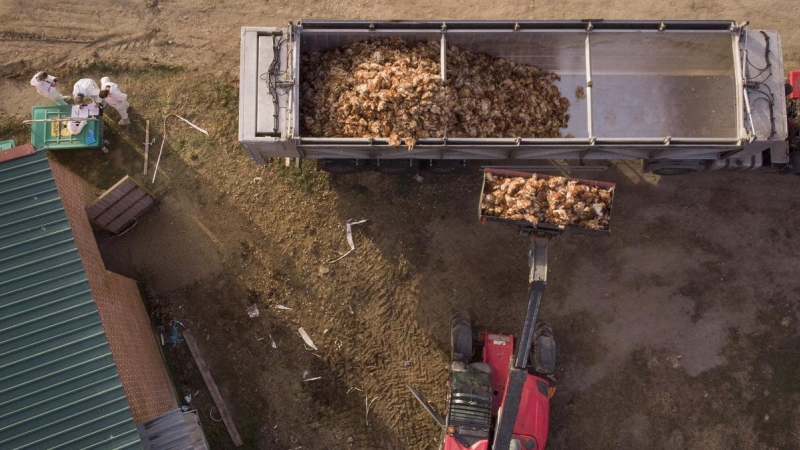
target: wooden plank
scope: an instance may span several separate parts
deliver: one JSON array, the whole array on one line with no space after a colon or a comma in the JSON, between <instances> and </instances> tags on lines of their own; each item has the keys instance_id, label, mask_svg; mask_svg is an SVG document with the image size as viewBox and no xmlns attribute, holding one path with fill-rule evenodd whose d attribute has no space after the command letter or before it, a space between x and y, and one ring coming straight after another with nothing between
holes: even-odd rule
<instances>
[{"instance_id":1,"label":"wooden plank","mask_svg":"<svg viewBox=\"0 0 800 450\"><path fill-rule=\"evenodd\" d=\"M89 217L92 218L99 216L127 193L120 190L116 190L111 192L100 200L98 200L87 209L87 213L91 216Z\"/></svg>"},{"instance_id":2,"label":"wooden plank","mask_svg":"<svg viewBox=\"0 0 800 450\"><path fill-rule=\"evenodd\" d=\"M100 214L112 204L129 192L134 189L137 185L129 176L125 176L102 194L98 198L94 203L87 208L87 213L92 217Z\"/></svg>"},{"instance_id":3,"label":"wooden plank","mask_svg":"<svg viewBox=\"0 0 800 450\"><path fill-rule=\"evenodd\" d=\"M239 447L244 444L237 430L224 401L217 387L207 366L193 337L189 330L183 330L183 337L197 365L221 416L235 446Z\"/></svg>"},{"instance_id":4,"label":"wooden plank","mask_svg":"<svg viewBox=\"0 0 800 450\"><path fill-rule=\"evenodd\" d=\"M126 225L149 209L157 203L157 198L146 189L129 176L125 176L113 186L104 192L93 204L86 208L87 214L92 223L114 233L118 232Z\"/></svg>"},{"instance_id":5,"label":"wooden plank","mask_svg":"<svg viewBox=\"0 0 800 450\"><path fill-rule=\"evenodd\" d=\"M136 203L126 210L116 218L108 223L107 229L115 233L120 231L129 223L141 215L154 205L155 203L151 197L145 195Z\"/></svg>"},{"instance_id":6,"label":"wooden plank","mask_svg":"<svg viewBox=\"0 0 800 450\"><path fill-rule=\"evenodd\" d=\"M207 443L204 433L201 426L199 418L195 412L183 412L183 418L189 438L191 445L192 443L193 450L210 450Z\"/></svg>"},{"instance_id":7,"label":"wooden plank","mask_svg":"<svg viewBox=\"0 0 800 450\"><path fill-rule=\"evenodd\" d=\"M149 148L150 144L149 125L149 120L146 120L146 133L144 147L144 164L143 175L147 175L148 168Z\"/></svg>"},{"instance_id":8,"label":"wooden plank","mask_svg":"<svg viewBox=\"0 0 800 450\"><path fill-rule=\"evenodd\" d=\"M148 196L145 192L137 189L129 192L126 196L120 199L113 205L108 208L94 219L96 222L102 226L114 221L116 218L120 216L134 204L142 198Z\"/></svg>"}]
</instances>

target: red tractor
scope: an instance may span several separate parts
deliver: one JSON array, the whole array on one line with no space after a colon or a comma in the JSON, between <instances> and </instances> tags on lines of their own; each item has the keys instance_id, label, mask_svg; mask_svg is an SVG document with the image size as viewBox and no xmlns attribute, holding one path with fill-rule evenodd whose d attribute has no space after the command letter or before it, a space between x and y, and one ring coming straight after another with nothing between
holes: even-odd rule
<instances>
[{"instance_id":1,"label":"red tractor","mask_svg":"<svg viewBox=\"0 0 800 450\"><path fill-rule=\"evenodd\" d=\"M491 449L528 450L541 450L545 448L548 435L550 399L555 391L553 386L556 346L550 326L536 321L546 282L548 236L534 238L529 257L531 269L527 312L522 332L517 340L512 336L482 331L473 339L469 316L461 312L452 313L451 348L452 363L448 366L449 376L447 398L447 411L444 419L417 390L408 388L443 429L440 450L487 450ZM474 341L478 343L479 351L475 351Z\"/></svg>"}]
</instances>

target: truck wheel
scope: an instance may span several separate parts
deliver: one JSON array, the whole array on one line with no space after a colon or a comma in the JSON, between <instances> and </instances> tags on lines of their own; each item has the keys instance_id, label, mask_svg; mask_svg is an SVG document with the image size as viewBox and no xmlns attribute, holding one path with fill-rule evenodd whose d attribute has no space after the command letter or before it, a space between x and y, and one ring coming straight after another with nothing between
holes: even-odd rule
<instances>
[{"instance_id":1,"label":"truck wheel","mask_svg":"<svg viewBox=\"0 0 800 450\"><path fill-rule=\"evenodd\" d=\"M419 160L403 159L380 159L378 160L372 160L370 165L373 170L380 173L393 175L394 174L403 174L412 172L416 172L419 168Z\"/></svg>"},{"instance_id":2,"label":"truck wheel","mask_svg":"<svg viewBox=\"0 0 800 450\"><path fill-rule=\"evenodd\" d=\"M652 173L657 174L655 175L665 176L682 175L691 173L696 171L688 168L664 168L662 169L653 170Z\"/></svg>"},{"instance_id":3,"label":"truck wheel","mask_svg":"<svg viewBox=\"0 0 800 450\"><path fill-rule=\"evenodd\" d=\"M646 160L644 166L644 171L663 176L681 175L695 172L704 168L704 164L702 161L694 160L674 160L659 159L655 160Z\"/></svg>"},{"instance_id":4,"label":"truck wheel","mask_svg":"<svg viewBox=\"0 0 800 450\"><path fill-rule=\"evenodd\" d=\"M425 166L425 170L431 172L439 174L452 174L460 172L466 168L465 161L461 160L432 160Z\"/></svg>"},{"instance_id":5,"label":"truck wheel","mask_svg":"<svg viewBox=\"0 0 800 450\"><path fill-rule=\"evenodd\" d=\"M467 312L459 311L451 312L451 357L453 361L461 361L468 364L473 355L473 339L470 321L470 318Z\"/></svg>"},{"instance_id":6,"label":"truck wheel","mask_svg":"<svg viewBox=\"0 0 800 450\"><path fill-rule=\"evenodd\" d=\"M331 173L340 174L345 174L356 173L367 169L367 160L349 159L322 159L320 162L321 169Z\"/></svg>"}]
</instances>

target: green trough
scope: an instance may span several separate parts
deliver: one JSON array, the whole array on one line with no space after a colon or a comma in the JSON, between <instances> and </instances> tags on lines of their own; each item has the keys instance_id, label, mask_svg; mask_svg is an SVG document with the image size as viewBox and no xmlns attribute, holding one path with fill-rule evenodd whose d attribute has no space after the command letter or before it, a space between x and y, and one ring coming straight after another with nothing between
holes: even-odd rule
<instances>
[{"instance_id":1,"label":"green trough","mask_svg":"<svg viewBox=\"0 0 800 450\"><path fill-rule=\"evenodd\" d=\"M72 136L66 128L71 114L72 105L51 105L49 106L36 106L32 108L31 141L36 149L56 150L89 148L99 149L103 146L102 125L102 115L90 118L79 134Z\"/></svg>"}]
</instances>

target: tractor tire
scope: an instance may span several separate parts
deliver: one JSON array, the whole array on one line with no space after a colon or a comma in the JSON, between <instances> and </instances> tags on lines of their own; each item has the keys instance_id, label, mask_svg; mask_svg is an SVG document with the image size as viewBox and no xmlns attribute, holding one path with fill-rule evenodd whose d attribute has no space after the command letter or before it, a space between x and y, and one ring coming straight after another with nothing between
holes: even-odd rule
<instances>
[{"instance_id":1,"label":"tractor tire","mask_svg":"<svg viewBox=\"0 0 800 450\"><path fill-rule=\"evenodd\" d=\"M461 361L468 365L473 355L473 338L469 314L462 311L451 312L451 355L452 361Z\"/></svg>"},{"instance_id":2,"label":"tractor tire","mask_svg":"<svg viewBox=\"0 0 800 450\"><path fill-rule=\"evenodd\" d=\"M555 373L556 357L556 344L553 335L552 327L546 322L538 322L533 337L533 345L531 351L529 368L536 374L542 376L551 376Z\"/></svg>"}]
</instances>

